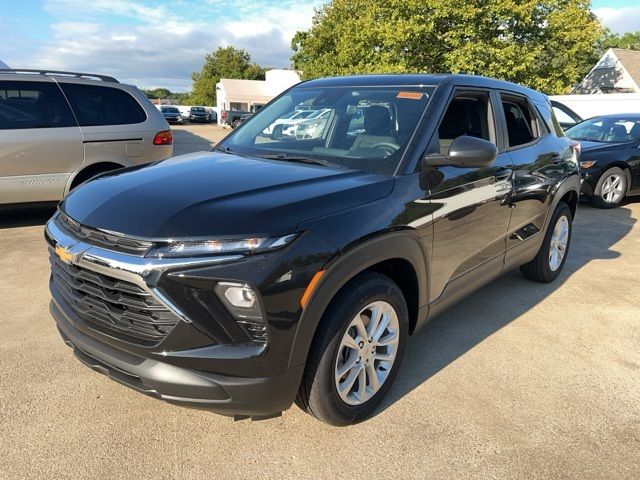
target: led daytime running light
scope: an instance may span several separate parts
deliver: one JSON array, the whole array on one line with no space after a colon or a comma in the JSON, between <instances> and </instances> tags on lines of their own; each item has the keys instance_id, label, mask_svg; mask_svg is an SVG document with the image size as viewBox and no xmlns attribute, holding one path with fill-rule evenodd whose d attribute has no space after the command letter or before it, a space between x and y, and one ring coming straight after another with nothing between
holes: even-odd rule
<instances>
[{"instance_id":1,"label":"led daytime running light","mask_svg":"<svg viewBox=\"0 0 640 480\"><path fill-rule=\"evenodd\" d=\"M244 239L189 241L185 242L179 241L162 244L151 250L147 256L163 258L166 257L182 257L212 255L223 253L248 253L271 250L287 245L293 241L297 235L292 234L280 237L260 238L260 237Z\"/></svg>"}]
</instances>

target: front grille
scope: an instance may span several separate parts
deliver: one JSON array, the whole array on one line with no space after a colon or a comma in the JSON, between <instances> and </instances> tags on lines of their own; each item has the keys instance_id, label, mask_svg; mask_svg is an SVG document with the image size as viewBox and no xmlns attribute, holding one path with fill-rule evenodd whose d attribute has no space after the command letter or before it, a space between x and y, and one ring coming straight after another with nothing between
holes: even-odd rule
<instances>
[{"instance_id":1,"label":"front grille","mask_svg":"<svg viewBox=\"0 0 640 480\"><path fill-rule=\"evenodd\" d=\"M91 328L119 339L144 346L156 345L166 337L178 322L179 318L146 290L132 283L124 281L77 266L64 263L51 251L50 260L52 268L52 279L56 288L68 306Z\"/></svg>"},{"instance_id":2,"label":"front grille","mask_svg":"<svg viewBox=\"0 0 640 480\"><path fill-rule=\"evenodd\" d=\"M118 234L92 228L81 225L60 211L55 220L58 226L74 237L87 242L87 243L108 249L126 253L139 254L145 254L152 246L152 242L128 238Z\"/></svg>"}]
</instances>

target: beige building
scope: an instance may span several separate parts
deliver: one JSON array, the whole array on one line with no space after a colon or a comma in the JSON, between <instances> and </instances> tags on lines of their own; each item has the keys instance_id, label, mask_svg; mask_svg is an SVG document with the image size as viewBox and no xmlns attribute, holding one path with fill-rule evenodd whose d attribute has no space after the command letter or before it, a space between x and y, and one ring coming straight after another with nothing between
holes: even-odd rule
<instances>
[{"instance_id":1,"label":"beige building","mask_svg":"<svg viewBox=\"0 0 640 480\"><path fill-rule=\"evenodd\" d=\"M291 70L268 70L265 75L265 80L252 80L230 79L222 78L216 86L217 108L219 112L223 110L237 110L247 112L253 112L268 102L283 91L301 81L296 72Z\"/></svg>"},{"instance_id":2,"label":"beige building","mask_svg":"<svg viewBox=\"0 0 640 480\"><path fill-rule=\"evenodd\" d=\"M595 66L574 89L572 93L577 94L622 93L640 93L640 51L612 48L605 53Z\"/></svg>"}]
</instances>

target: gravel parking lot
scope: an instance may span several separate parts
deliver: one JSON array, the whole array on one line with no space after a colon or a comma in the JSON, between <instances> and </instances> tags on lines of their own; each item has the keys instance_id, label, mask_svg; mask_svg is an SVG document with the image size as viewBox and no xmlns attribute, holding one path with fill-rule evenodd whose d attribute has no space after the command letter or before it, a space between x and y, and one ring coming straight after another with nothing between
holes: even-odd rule
<instances>
[{"instance_id":1,"label":"gravel parking lot","mask_svg":"<svg viewBox=\"0 0 640 480\"><path fill-rule=\"evenodd\" d=\"M41 229L51 210L0 212L0 478L367 478L640 479L640 301L638 275L640 271L640 201L636 200L610 212L582 206L576 219L573 242L565 270L557 282L548 286L529 282L513 271L458 304L411 338L402 369L381 411L373 420L341 430L321 424L294 407L275 420L238 422L206 412L184 409L136 393L83 366L61 340L48 311L48 260ZM175 127L175 153L206 149L228 132L212 125Z\"/></svg>"}]
</instances>

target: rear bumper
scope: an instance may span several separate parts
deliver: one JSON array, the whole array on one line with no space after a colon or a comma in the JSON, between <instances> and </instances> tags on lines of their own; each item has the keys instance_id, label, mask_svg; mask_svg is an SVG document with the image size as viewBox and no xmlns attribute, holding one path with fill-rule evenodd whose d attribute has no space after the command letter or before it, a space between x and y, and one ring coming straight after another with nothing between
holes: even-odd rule
<instances>
[{"instance_id":1,"label":"rear bumper","mask_svg":"<svg viewBox=\"0 0 640 480\"><path fill-rule=\"evenodd\" d=\"M208 410L213 412L238 418L251 417L255 419L268 418L277 415L291 406L295 397L303 366L289 370L284 376L248 378L220 375L183 368L119 349L94 339L76 328L63 305L58 302L55 296L50 304L50 311L66 344L72 348L77 358L92 369L108 376L114 380L137 391L153 397L184 406Z\"/></svg>"}]
</instances>

